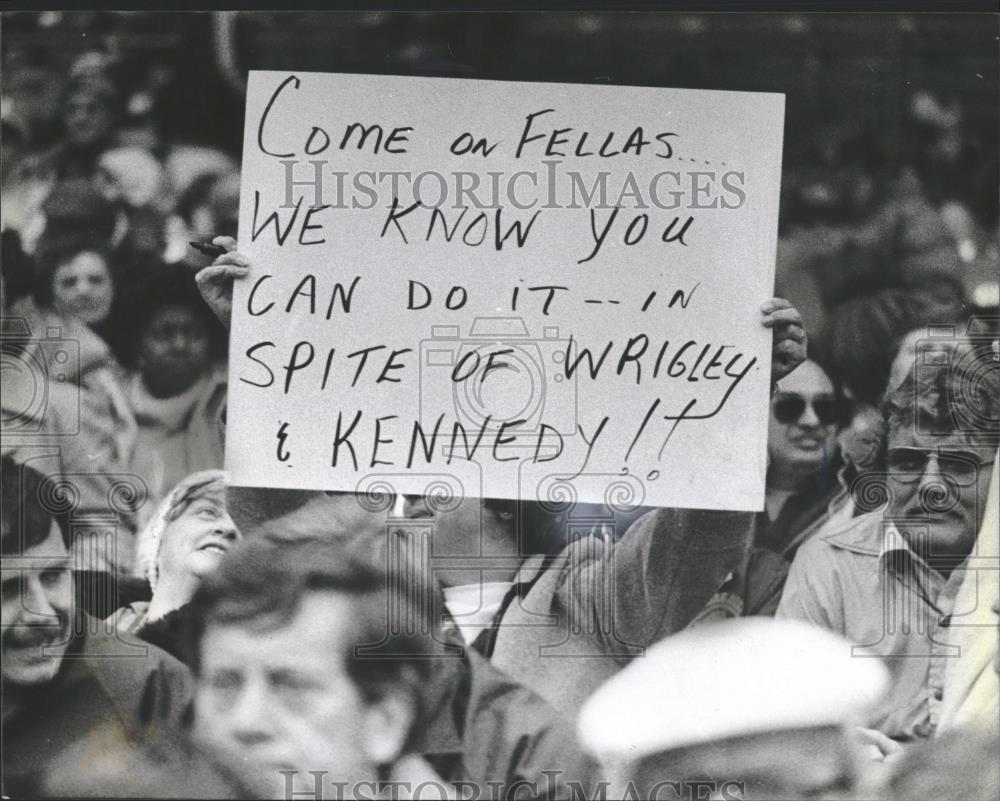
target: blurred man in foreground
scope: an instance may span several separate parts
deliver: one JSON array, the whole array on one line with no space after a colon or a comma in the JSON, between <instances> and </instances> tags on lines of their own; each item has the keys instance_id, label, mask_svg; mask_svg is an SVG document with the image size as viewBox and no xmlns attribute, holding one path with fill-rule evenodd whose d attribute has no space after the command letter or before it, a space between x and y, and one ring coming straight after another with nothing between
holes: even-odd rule
<instances>
[{"instance_id":1,"label":"blurred man in foreground","mask_svg":"<svg viewBox=\"0 0 1000 801\"><path fill-rule=\"evenodd\" d=\"M443 782L427 763L413 753L413 740L427 723L426 689L433 657L416 596L398 592L400 586L355 548L332 549L327 542L253 542L235 550L199 588L193 599L192 664L198 678L194 739L242 776L257 798L303 797L302 792L330 798L378 797L386 781L399 781L404 795L423 783L422 798L443 797ZM391 635L388 623L391 609L398 610L413 627Z\"/></svg>"},{"instance_id":2,"label":"blurred man in foreground","mask_svg":"<svg viewBox=\"0 0 1000 801\"><path fill-rule=\"evenodd\" d=\"M459 794L505 798L558 800L576 798L577 787L585 792L594 767L564 734L569 722L533 691L503 673L473 648L466 647L457 628L448 625L447 603L437 576L429 569L429 543L397 528L404 521L385 518L389 499L381 498L382 513L375 512L377 498L362 498L369 508L365 510L359 496L309 491L229 486L226 499L235 521L248 542L270 542L279 548L304 546L328 549L334 558L344 550L364 553L367 560L373 560L380 575L397 577L390 586L402 588L411 597L415 589L422 593L422 613L427 615L433 627L418 632L433 651L423 695L429 715L414 735L413 748Z\"/></svg>"}]
</instances>

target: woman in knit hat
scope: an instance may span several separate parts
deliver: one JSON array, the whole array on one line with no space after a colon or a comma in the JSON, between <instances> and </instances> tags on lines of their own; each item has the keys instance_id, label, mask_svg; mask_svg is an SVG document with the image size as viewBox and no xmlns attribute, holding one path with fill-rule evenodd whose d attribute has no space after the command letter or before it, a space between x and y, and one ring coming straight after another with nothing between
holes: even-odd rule
<instances>
[{"instance_id":1,"label":"woman in knit hat","mask_svg":"<svg viewBox=\"0 0 1000 801\"><path fill-rule=\"evenodd\" d=\"M116 628L147 640L183 658L176 636L183 609L204 577L215 570L230 549L241 538L226 508L224 474L217 469L191 474L177 484L160 504L151 520L140 533L137 541L136 572L148 582L152 594L149 602L132 603L111 616Z\"/></svg>"}]
</instances>

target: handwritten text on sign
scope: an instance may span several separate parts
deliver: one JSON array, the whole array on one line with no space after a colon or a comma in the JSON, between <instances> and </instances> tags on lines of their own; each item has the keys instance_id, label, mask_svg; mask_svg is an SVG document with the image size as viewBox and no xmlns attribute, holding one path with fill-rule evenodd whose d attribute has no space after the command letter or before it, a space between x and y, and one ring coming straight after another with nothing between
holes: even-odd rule
<instances>
[{"instance_id":1,"label":"handwritten text on sign","mask_svg":"<svg viewBox=\"0 0 1000 801\"><path fill-rule=\"evenodd\" d=\"M247 99L240 218L240 248L252 261L251 275L235 288L226 465L237 485L438 494L711 508L759 509L763 500L771 336L760 324L759 305L772 294L783 119L782 95L638 88L302 73L251 72Z\"/></svg>"}]
</instances>

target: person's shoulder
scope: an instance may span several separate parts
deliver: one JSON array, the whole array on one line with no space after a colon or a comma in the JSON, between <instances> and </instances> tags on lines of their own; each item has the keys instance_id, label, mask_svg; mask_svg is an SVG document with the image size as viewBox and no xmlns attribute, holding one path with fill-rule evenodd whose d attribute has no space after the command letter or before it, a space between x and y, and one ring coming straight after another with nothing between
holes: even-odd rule
<instances>
[{"instance_id":1,"label":"person's shoulder","mask_svg":"<svg viewBox=\"0 0 1000 801\"><path fill-rule=\"evenodd\" d=\"M830 531L808 538L798 550L793 563L797 564L828 563L833 559L855 556L865 557L878 555L880 551L880 534L882 530L883 510L879 509L853 518L833 527Z\"/></svg>"},{"instance_id":2,"label":"person's shoulder","mask_svg":"<svg viewBox=\"0 0 1000 801\"><path fill-rule=\"evenodd\" d=\"M185 632L189 629L193 613L191 604L186 604L172 610L154 620L146 620L142 627L141 636L144 641L159 648L171 657L187 665L190 656L185 639ZM167 665L168 669L173 666Z\"/></svg>"},{"instance_id":3,"label":"person's shoulder","mask_svg":"<svg viewBox=\"0 0 1000 801\"><path fill-rule=\"evenodd\" d=\"M152 669L162 664L168 667L178 665L183 666L178 660L162 649L128 633L124 633L115 628L116 616L111 617L104 621L99 621L85 614L87 624L94 626L86 639L83 655L94 661L104 661L108 655L123 652L144 653L148 666ZM139 602L124 608L137 615L144 612L145 603Z\"/></svg>"},{"instance_id":4,"label":"person's shoulder","mask_svg":"<svg viewBox=\"0 0 1000 801\"><path fill-rule=\"evenodd\" d=\"M114 627L116 631L134 636L144 623L149 606L149 601L137 601L118 608L104 621Z\"/></svg>"},{"instance_id":5,"label":"person's shoulder","mask_svg":"<svg viewBox=\"0 0 1000 801\"><path fill-rule=\"evenodd\" d=\"M817 542L825 543L831 548L847 551L863 555L878 556L884 527L884 508L879 508L850 519L834 527L828 532L819 537L813 538Z\"/></svg>"},{"instance_id":6,"label":"person's shoulder","mask_svg":"<svg viewBox=\"0 0 1000 801\"><path fill-rule=\"evenodd\" d=\"M203 379L203 388L199 397L198 404L205 414L215 417L227 402L228 390L228 368L226 363L222 362L212 367Z\"/></svg>"},{"instance_id":7,"label":"person's shoulder","mask_svg":"<svg viewBox=\"0 0 1000 801\"><path fill-rule=\"evenodd\" d=\"M470 706L490 715L500 713L508 718L520 721L523 725L546 726L552 724L558 716L555 710L537 693L496 666L492 662L470 649L466 655L470 681Z\"/></svg>"},{"instance_id":8,"label":"person's shoulder","mask_svg":"<svg viewBox=\"0 0 1000 801\"><path fill-rule=\"evenodd\" d=\"M101 621L85 616L84 625L91 626L80 654L90 671L110 695L120 697L129 707L135 699L146 697L150 692L150 682L154 680L179 685L186 692L190 683L190 673L184 664L160 647L140 639L132 633L115 628L111 620Z\"/></svg>"},{"instance_id":9,"label":"person's shoulder","mask_svg":"<svg viewBox=\"0 0 1000 801\"><path fill-rule=\"evenodd\" d=\"M563 734L571 724L571 719L531 687L513 678L477 653L469 652L468 668L470 678L469 709L469 725L475 730L466 733L466 742L480 740L495 753L492 759L510 763L508 769L518 765L516 772L523 775L536 769L540 776L548 758L567 763L561 766L571 779L580 779L587 776L579 753L568 745ZM524 748L526 738L529 745Z\"/></svg>"},{"instance_id":10,"label":"person's shoulder","mask_svg":"<svg viewBox=\"0 0 1000 801\"><path fill-rule=\"evenodd\" d=\"M777 582L783 582L789 570L790 563L784 556L766 548L753 547L748 555L747 566L747 573L760 579Z\"/></svg>"}]
</instances>

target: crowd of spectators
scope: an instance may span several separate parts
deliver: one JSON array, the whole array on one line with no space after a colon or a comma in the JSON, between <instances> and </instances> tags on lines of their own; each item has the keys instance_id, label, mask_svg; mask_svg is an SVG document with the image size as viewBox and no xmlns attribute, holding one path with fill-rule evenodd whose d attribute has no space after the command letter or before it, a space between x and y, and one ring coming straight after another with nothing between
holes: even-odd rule
<instances>
[{"instance_id":1,"label":"crowd of spectators","mask_svg":"<svg viewBox=\"0 0 1000 801\"><path fill-rule=\"evenodd\" d=\"M887 154L876 131L821 120L794 134L803 153L784 175L775 296L786 298L774 348L791 337L803 350L772 377L765 510L756 514L655 508L616 530L566 541L557 518L522 502L470 499L447 511L415 496L377 514L337 494L228 486L222 472L226 399L226 295L238 274L239 142L186 141L166 119L180 66L157 51L139 76L113 47L82 48L69 64L17 41L24 28L75 24L35 13L4 30L2 192L3 792L4 796L289 797L292 792L372 798L404 785L424 798L463 785L478 797L567 798L605 786L609 797L685 797L679 786L709 781L714 798L916 798L989 798L998 785L997 449L1000 438L998 150L956 98L913 85L901 114L907 147ZM458 555L472 530L494 551L444 579L425 570L423 537ZM220 96L238 92L239 68L225 53L198 54ZM232 19L217 15L215 48L235 47ZM230 251L214 262L187 244L214 240ZM124 14L115 26L140 25L139 15Z\"/></svg>"}]
</instances>

